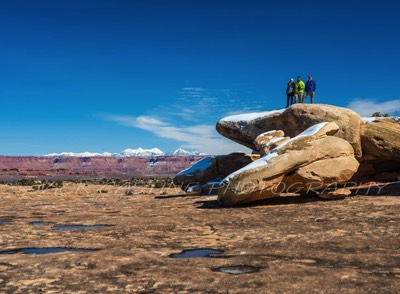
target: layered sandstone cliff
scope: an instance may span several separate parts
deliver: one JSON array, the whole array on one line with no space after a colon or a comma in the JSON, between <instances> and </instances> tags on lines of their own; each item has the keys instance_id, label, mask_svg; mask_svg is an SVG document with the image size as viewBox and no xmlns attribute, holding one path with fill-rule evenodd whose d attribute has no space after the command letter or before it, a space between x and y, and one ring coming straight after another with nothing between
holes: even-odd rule
<instances>
[{"instance_id":1,"label":"layered sandstone cliff","mask_svg":"<svg viewBox=\"0 0 400 294\"><path fill-rule=\"evenodd\" d=\"M204 157L200 156L163 156L141 157L45 157L23 156L0 156L0 177L2 178L31 176L34 177L57 176L57 177L70 176L158 176L174 174L183 169L187 168L195 162Z\"/></svg>"}]
</instances>

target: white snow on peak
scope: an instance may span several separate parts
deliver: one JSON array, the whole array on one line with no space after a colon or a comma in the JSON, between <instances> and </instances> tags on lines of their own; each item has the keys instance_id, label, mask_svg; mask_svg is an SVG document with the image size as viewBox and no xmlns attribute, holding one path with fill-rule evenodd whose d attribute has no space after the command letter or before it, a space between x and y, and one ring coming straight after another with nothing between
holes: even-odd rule
<instances>
[{"instance_id":1,"label":"white snow on peak","mask_svg":"<svg viewBox=\"0 0 400 294\"><path fill-rule=\"evenodd\" d=\"M180 148L178 148L178 149L172 152L169 152L165 155L174 156L202 156L207 154L203 153L202 153L198 151L188 151L184 149Z\"/></svg>"},{"instance_id":2,"label":"white snow on peak","mask_svg":"<svg viewBox=\"0 0 400 294\"><path fill-rule=\"evenodd\" d=\"M158 156L162 156L166 155L173 156L203 156L207 154L196 151L187 151L181 148L171 152L165 153L161 150L157 148L147 149L140 148L134 149L129 148L118 153L114 153L106 152L102 153L82 152L78 153L70 152L54 153L43 155L49 157L137 157Z\"/></svg>"},{"instance_id":3,"label":"white snow on peak","mask_svg":"<svg viewBox=\"0 0 400 294\"><path fill-rule=\"evenodd\" d=\"M117 157L133 157L152 156L160 156L164 155L164 152L157 148L147 149L143 149L139 147L140 148L134 149L126 149L120 153L115 155Z\"/></svg>"},{"instance_id":4,"label":"white snow on peak","mask_svg":"<svg viewBox=\"0 0 400 294\"><path fill-rule=\"evenodd\" d=\"M282 113L287 109L285 108L281 109L275 110L270 111L258 112L244 114L232 115L221 119L220 122L224 121L233 122L248 122L252 120L270 115L277 113Z\"/></svg>"}]
</instances>

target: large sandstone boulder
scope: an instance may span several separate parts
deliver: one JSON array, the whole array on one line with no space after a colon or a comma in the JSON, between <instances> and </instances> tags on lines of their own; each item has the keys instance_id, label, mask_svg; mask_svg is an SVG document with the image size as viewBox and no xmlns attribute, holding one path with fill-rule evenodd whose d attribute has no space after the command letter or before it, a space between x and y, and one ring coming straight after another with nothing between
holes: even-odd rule
<instances>
[{"instance_id":1,"label":"large sandstone boulder","mask_svg":"<svg viewBox=\"0 0 400 294\"><path fill-rule=\"evenodd\" d=\"M354 151L351 145L345 140L340 138L326 135L339 130L339 127L333 123L321 123L311 127L294 138L276 148L266 155L230 175L222 181L222 187L219 189L218 200L222 205L235 205L259 200L276 196L280 193L296 180L300 181L305 186L299 187L301 191L309 188L307 184L313 182L318 183L318 189L322 189L337 180L345 181L352 177L358 167L358 163L354 158ZM346 165L335 166L334 171L330 173L331 166L324 166L324 163L340 164L345 163ZM313 163L314 163L314 171L304 168ZM336 161L330 161L330 159L336 159ZM286 176L287 184L285 181Z\"/></svg>"},{"instance_id":2,"label":"large sandstone boulder","mask_svg":"<svg viewBox=\"0 0 400 294\"><path fill-rule=\"evenodd\" d=\"M211 156L202 159L193 164L192 166L180 172L174 177L173 182L176 185L180 185L184 191L188 186L198 184L204 183L212 180L218 177L217 165L215 156Z\"/></svg>"},{"instance_id":3,"label":"large sandstone boulder","mask_svg":"<svg viewBox=\"0 0 400 294\"><path fill-rule=\"evenodd\" d=\"M212 156L200 160L187 169L178 173L173 180L175 185L179 185L186 191L188 187L194 185L201 186L212 181L217 181L225 177L235 171L245 166L259 158L259 156L253 155L249 155L242 153L232 153L228 155Z\"/></svg>"},{"instance_id":4,"label":"large sandstone boulder","mask_svg":"<svg viewBox=\"0 0 400 294\"><path fill-rule=\"evenodd\" d=\"M241 168L258 159L259 159L259 155L252 155L239 152L235 152L227 155L222 155L216 156L216 166L218 174L218 178L223 178L237 170Z\"/></svg>"},{"instance_id":5,"label":"large sandstone boulder","mask_svg":"<svg viewBox=\"0 0 400 294\"><path fill-rule=\"evenodd\" d=\"M400 160L400 124L398 124L388 120L376 120L365 125L361 134L362 148L365 159L372 160L376 159L395 160Z\"/></svg>"},{"instance_id":6,"label":"large sandstone boulder","mask_svg":"<svg viewBox=\"0 0 400 294\"><path fill-rule=\"evenodd\" d=\"M216 125L217 131L224 136L236 142L253 149L253 153L258 155L258 159L250 155L234 154L207 158L177 175L174 180L175 184L180 184L187 191L187 187L200 193L213 193L218 188L218 201L224 205L235 205L277 196L281 193L294 193L318 195L326 199L339 199L350 195L350 190L341 184L353 184L374 179L386 182L398 180L400 176L400 125L387 120L380 119L367 123L356 113L348 109L334 106L318 104L295 104L286 109L229 116L222 119Z\"/></svg>"},{"instance_id":7,"label":"large sandstone boulder","mask_svg":"<svg viewBox=\"0 0 400 294\"><path fill-rule=\"evenodd\" d=\"M340 127L335 136L346 140L352 145L356 158L360 159L362 155L361 140L361 129L365 123L361 117L353 111L348 109L329 105L317 104L296 104L285 109L273 111L230 116L222 119L217 123L216 128L220 134L238 143L257 151L259 150L253 141L261 134L273 130L282 130L286 136L294 137L310 127L321 122L334 122Z\"/></svg>"},{"instance_id":8,"label":"large sandstone boulder","mask_svg":"<svg viewBox=\"0 0 400 294\"><path fill-rule=\"evenodd\" d=\"M352 178L359 166L359 162L352 156L339 156L341 157L322 159L314 162L298 169L292 174L284 178L283 182L287 192L307 192L320 190L330 185L334 186L338 183L343 183Z\"/></svg>"}]
</instances>

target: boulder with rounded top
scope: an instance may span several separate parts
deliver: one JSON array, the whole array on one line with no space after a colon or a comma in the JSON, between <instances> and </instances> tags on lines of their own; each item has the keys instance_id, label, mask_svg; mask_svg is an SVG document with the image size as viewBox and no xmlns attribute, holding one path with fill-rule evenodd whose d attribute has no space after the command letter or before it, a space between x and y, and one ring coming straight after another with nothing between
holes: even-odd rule
<instances>
[{"instance_id":1,"label":"boulder with rounded top","mask_svg":"<svg viewBox=\"0 0 400 294\"><path fill-rule=\"evenodd\" d=\"M349 109L329 105L317 104L295 104L286 109L268 112L253 113L248 115L232 116L221 119L216 126L218 132L222 135L232 140L255 150L258 150L253 141L261 134L273 130L282 130L286 136L294 137L303 131L316 124L323 122L333 122L337 124L339 128L334 136L347 140L353 147L356 158L361 158L362 154L360 133L364 123L363 119L356 113Z\"/></svg>"},{"instance_id":2,"label":"boulder with rounded top","mask_svg":"<svg viewBox=\"0 0 400 294\"><path fill-rule=\"evenodd\" d=\"M326 135L332 131L332 125L328 123L322 123L313 127L275 149L267 155L235 172L223 180L218 197L219 202L225 205L235 205L276 196L278 189L281 193L281 185L288 186L284 183L287 176L289 184L292 176L299 169L316 162L322 161L326 159L335 159L348 157L353 158L353 169L339 165L335 171L339 174L336 177L328 173L329 167L325 168L315 165L316 170L312 177L307 176L307 170L297 175L305 184L314 180L319 183L321 189L332 183L335 180L346 180L354 174L358 167L358 163L354 158L354 151L351 145L343 139Z\"/></svg>"}]
</instances>

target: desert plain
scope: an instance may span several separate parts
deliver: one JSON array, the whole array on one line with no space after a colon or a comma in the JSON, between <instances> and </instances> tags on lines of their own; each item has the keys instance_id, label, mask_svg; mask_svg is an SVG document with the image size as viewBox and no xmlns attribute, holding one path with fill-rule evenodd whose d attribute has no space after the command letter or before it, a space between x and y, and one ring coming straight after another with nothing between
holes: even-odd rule
<instances>
[{"instance_id":1,"label":"desert plain","mask_svg":"<svg viewBox=\"0 0 400 294\"><path fill-rule=\"evenodd\" d=\"M400 184L369 184L353 191L352 196L339 200L330 201L308 196L285 195L249 205L231 208L221 207L214 196L183 195L176 187L151 188L64 182L62 187L40 190L27 186L0 184L0 293L7 293L389 293L400 293ZM215 250L209 257L178 258L180 253L190 253L190 250Z\"/></svg>"}]
</instances>

